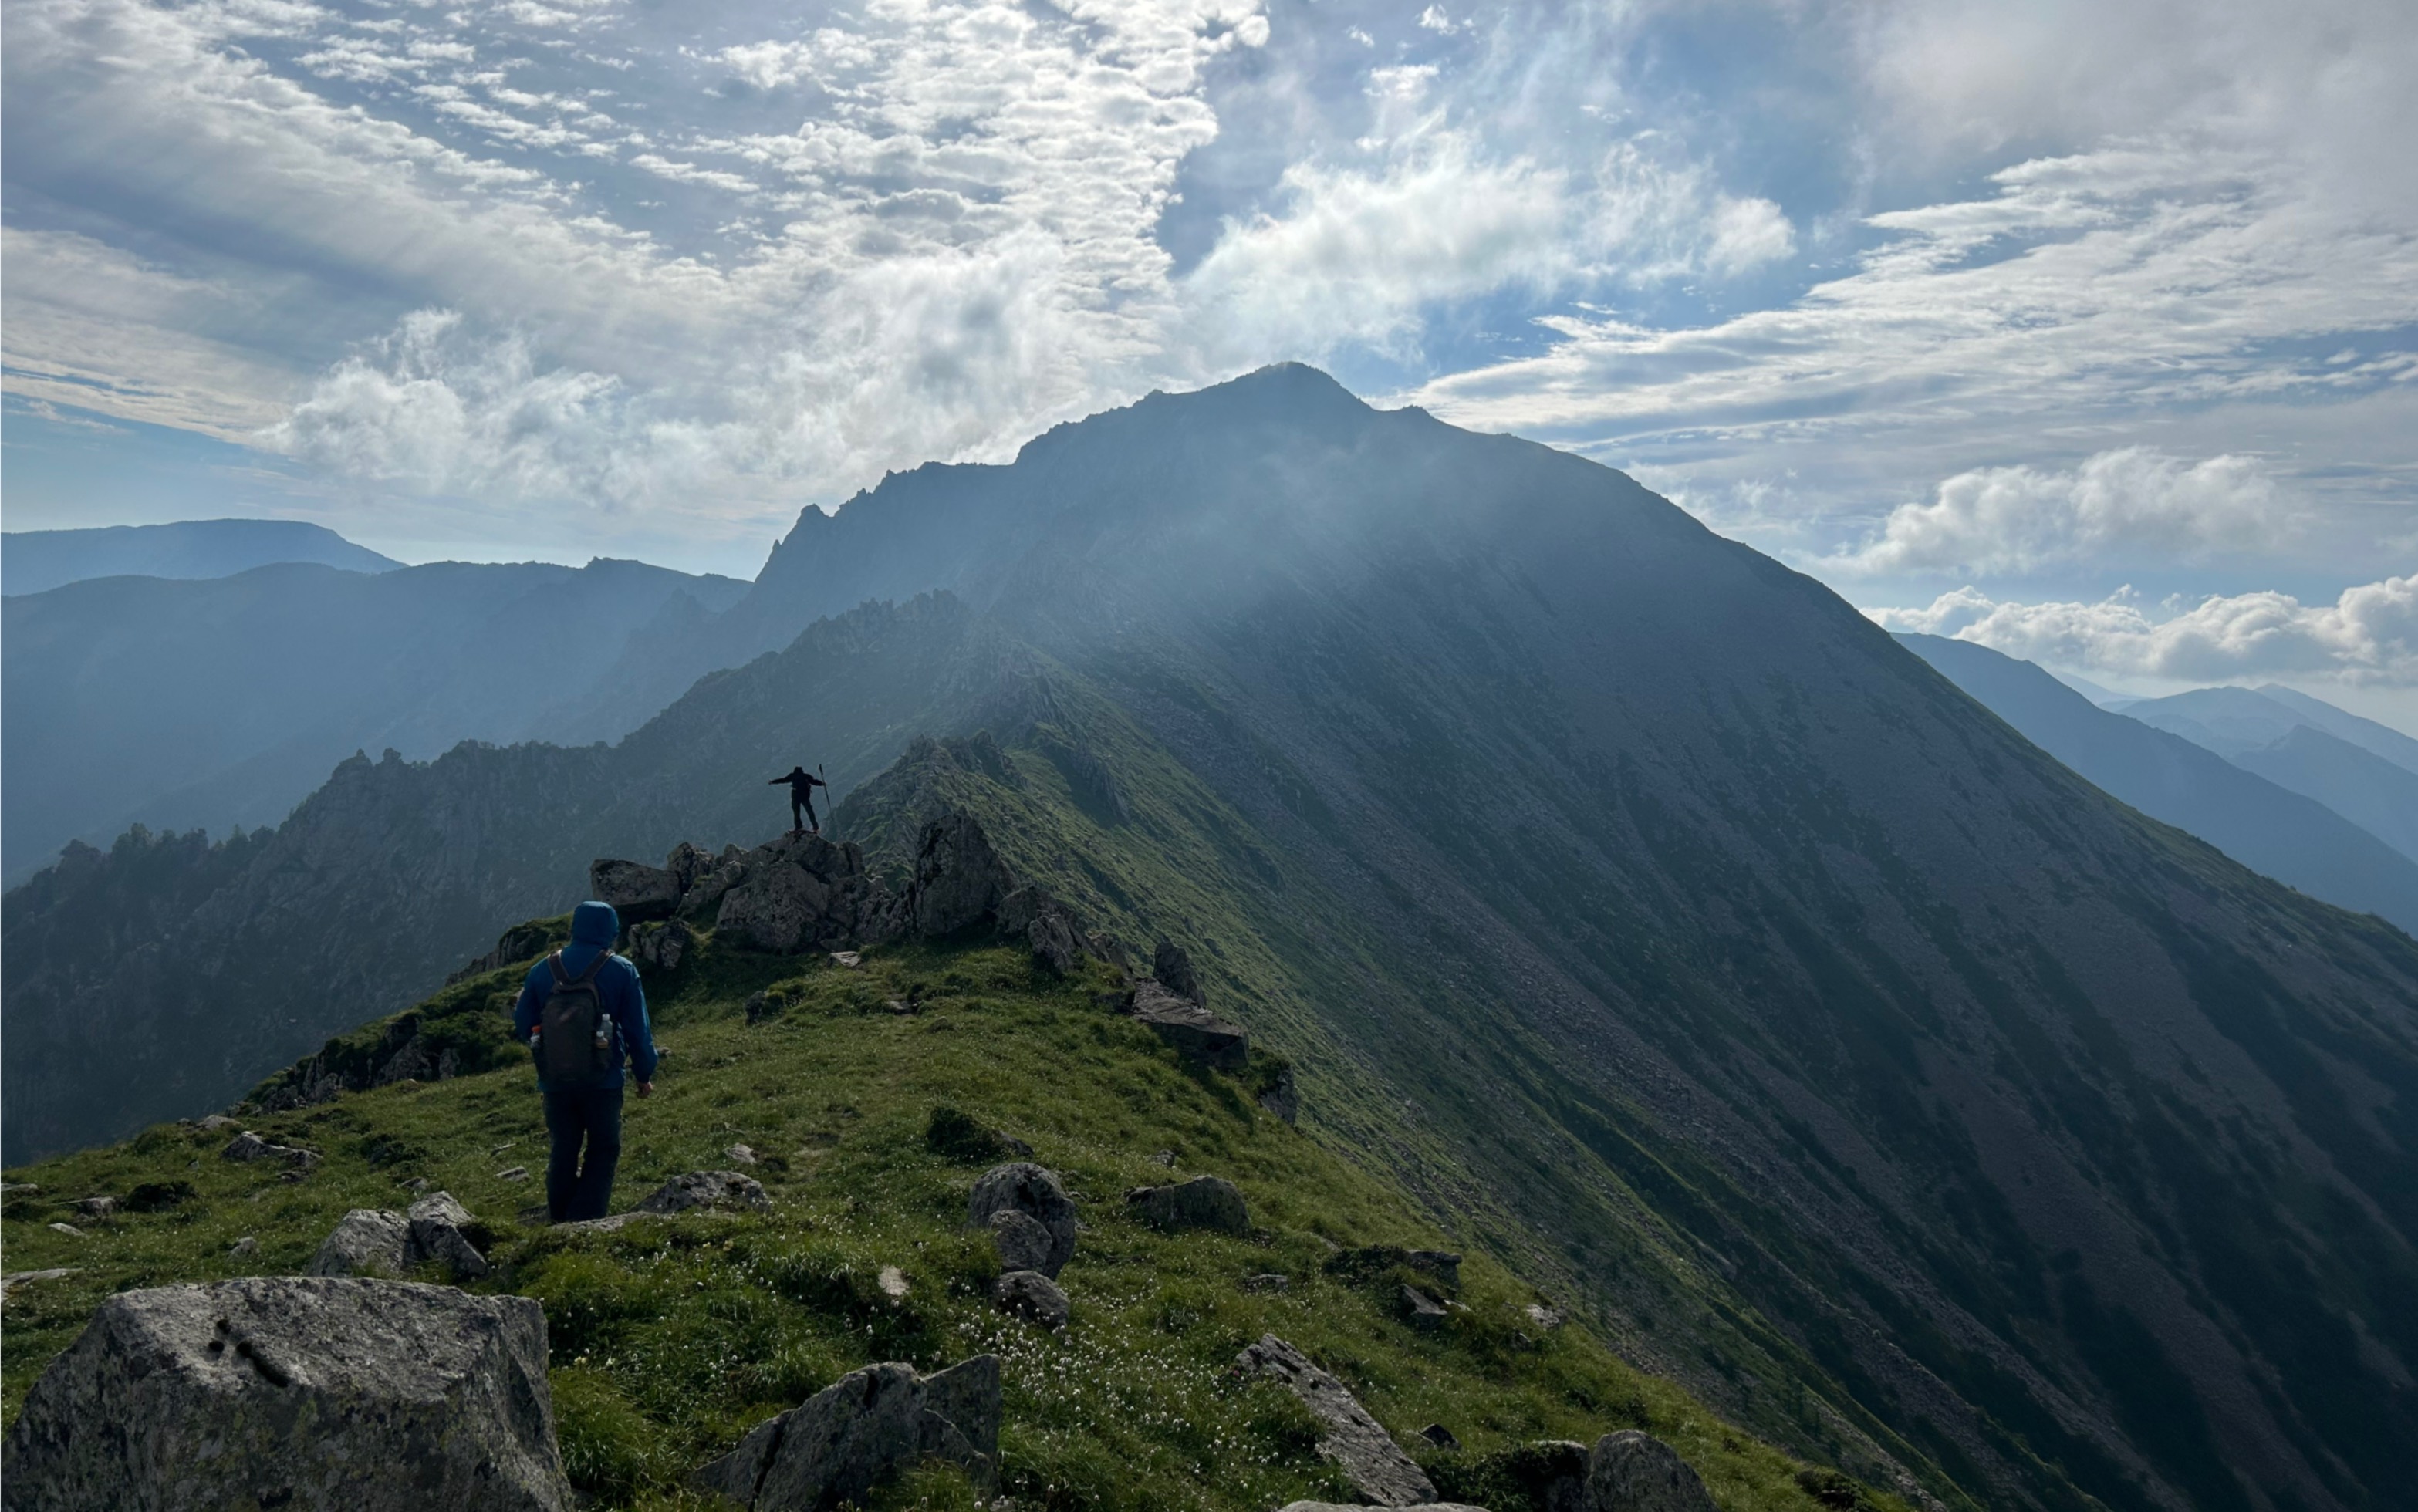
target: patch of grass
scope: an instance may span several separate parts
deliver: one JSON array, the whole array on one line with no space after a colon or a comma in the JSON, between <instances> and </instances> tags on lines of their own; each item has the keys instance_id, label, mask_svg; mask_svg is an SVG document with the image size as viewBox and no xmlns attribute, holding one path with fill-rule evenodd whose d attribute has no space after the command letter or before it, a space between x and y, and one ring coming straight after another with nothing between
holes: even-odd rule
<instances>
[{"instance_id":1,"label":"patch of grass","mask_svg":"<svg viewBox=\"0 0 2418 1512\"><path fill-rule=\"evenodd\" d=\"M574 1481L601 1508L696 1507L684 1479L761 1421L865 1363L901 1358L927 1369L989 1351L1004 1363L1004 1487L1022 1507L1264 1509L1302 1497L1352 1500L1337 1470L1316 1455L1317 1425L1287 1392L1232 1371L1237 1352L1265 1332L1282 1336L1339 1374L1441 1476L1539 1439L1588 1440L1615 1428L1645 1426L1678 1446L1732 1512L1822 1506L1791 1459L1723 1424L1676 1385L1637 1373L1576 1323L1547 1332L1523 1316L1536 1293L1483 1255L1464 1260L1451 1323L1423 1335L1397 1317L1387 1287L1326 1269L1335 1245L1452 1248L1402 1190L1257 1108L1235 1083L1188 1068L1147 1030L1098 1004L1105 973L1061 981L1013 949L911 946L870 953L859 971L720 948L709 935L659 1013L669 1055L651 1100L627 1102L617 1210L678 1172L727 1166L727 1146L751 1145L774 1204L769 1214L642 1219L612 1233L571 1233L513 1221L540 1193L511 1168L543 1168L545 1140L526 1061L443 1081L397 1083L249 1120L263 1136L324 1155L306 1175L220 1158L229 1132L163 1125L126 1143L13 1171L4 1229L11 1270L73 1267L73 1275L23 1287L8 1301L4 1411L12 1419L35 1376L113 1291L173 1281L298 1272L346 1208L406 1205L414 1178L451 1191L493 1229L495 1274L479 1288L532 1296L546 1309L560 1438ZM1086 1228L1062 1279L1074 1309L1059 1336L1001 1314L988 1298L999 1263L987 1237L966 1227L969 1132L1023 1139L1075 1194ZM1151 1156L1175 1150L1178 1173L1228 1176L1251 1204L1250 1235L1164 1234L1126 1216L1119 1193L1169 1176ZM956 1512L974 1504L962 1475L928 1466L882 1489L876 1507ZM82 1240L48 1229L79 1196L179 1190L179 1199L90 1226ZM744 998L777 981L788 1004L779 1017L746 1023ZM1415 1435L1443 1422L1466 1447L1448 1457ZM1245 1290L1247 1276L1287 1275L1284 1291ZM916 1016L880 1009L920 987Z\"/></svg>"}]
</instances>

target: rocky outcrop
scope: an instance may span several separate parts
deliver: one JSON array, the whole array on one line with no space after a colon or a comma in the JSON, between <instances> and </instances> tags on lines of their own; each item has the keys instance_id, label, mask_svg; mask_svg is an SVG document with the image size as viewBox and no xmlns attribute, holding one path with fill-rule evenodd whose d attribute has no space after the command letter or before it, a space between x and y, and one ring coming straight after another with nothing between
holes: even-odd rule
<instances>
[{"instance_id":1,"label":"rocky outcrop","mask_svg":"<svg viewBox=\"0 0 2418 1512\"><path fill-rule=\"evenodd\" d=\"M1155 978L1136 984L1132 1009L1133 1015L1187 1059L1218 1070L1234 1073L1244 1070L1247 1062L1247 1033L1241 1027L1220 1019L1193 999L1173 993Z\"/></svg>"},{"instance_id":2,"label":"rocky outcrop","mask_svg":"<svg viewBox=\"0 0 2418 1512\"><path fill-rule=\"evenodd\" d=\"M1296 1123L1299 1115L1300 1100L1294 1071L1289 1063L1278 1068L1274 1076L1259 1092L1256 1100L1261 1107L1288 1124Z\"/></svg>"},{"instance_id":3,"label":"rocky outcrop","mask_svg":"<svg viewBox=\"0 0 2418 1512\"><path fill-rule=\"evenodd\" d=\"M1431 1277L1452 1291L1459 1288L1458 1268L1462 1259L1461 1253L1431 1249L1411 1249L1388 1245L1371 1245L1342 1250L1330 1257L1322 1267L1327 1273L1354 1282L1374 1279L1399 1268L1407 1268Z\"/></svg>"},{"instance_id":4,"label":"rocky outcrop","mask_svg":"<svg viewBox=\"0 0 2418 1512\"><path fill-rule=\"evenodd\" d=\"M688 1173L671 1178L637 1205L637 1212L666 1215L699 1209L719 1208L762 1211L771 1208L770 1198L758 1181L736 1171L719 1170Z\"/></svg>"},{"instance_id":5,"label":"rocky outcrop","mask_svg":"<svg viewBox=\"0 0 2418 1512\"><path fill-rule=\"evenodd\" d=\"M812 833L785 835L746 854L734 863L736 874L721 896L715 926L758 950L785 954L831 951L882 942L903 932L902 909L894 895L866 869L862 852L854 845L838 845Z\"/></svg>"},{"instance_id":6,"label":"rocky outcrop","mask_svg":"<svg viewBox=\"0 0 2418 1512\"><path fill-rule=\"evenodd\" d=\"M671 917L680 903L682 888L674 872L626 860L597 860L589 865L589 896L611 905L624 925Z\"/></svg>"},{"instance_id":7,"label":"rocky outcrop","mask_svg":"<svg viewBox=\"0 0 2418 1512\"><path fill-rule=\"evenodd\" d=\"M1602 1436L1589 1453L1585 1485L1587 1512L1716 1512L1716 1504L1693 1469L1668 1444L1639 1430L1626 1430Z\"/></svg>"},{"instance_id":8,"label":"rocky outcrop","mask_svg":"<svg viewBox=\"0 0 2418 1512\"><path fill-rule=\"evenodd\" d=\"M1033 1221L1048 1236L1048 1244L1039 1261L1028 1267L1054 1279L1074 1252L1077 1226L1076 1208L1054 1172L1031 1162L1015 1162L994 1168L975 1183L969 1199L969 1219L975 1227L989 1228L995 1214L1011 1210Z\"/></svg>"},{"instance_id":9,"label":"rocky outcrop","mask_svg":"<svg viewBox=\"0 0 2418 1512\"><path fill-rule=\"evenodd\" d=\"M1077 916L1044 888L1022 887L1003 897L996 912L1001 934L1028 943L1036 958L1062 975L1074 973L1086 953L1087 941Z\"/></svg>"},{"instance_id":10,"label":"rocky outcrop","mask_svg":"<svg viewBox=\"0 0 2418 1512\"><path fill-rule=\"evenodd\" d=\"M1030 1319L1053 1331L1065 1327L1070 1318L1070 1303L1064 1291L1049 1277L1029 1268L1006 1271L996 1283L993 1295L1003 1310Z\"/></svg>"},{"instance_id":11,"label":"rocky outcrop","mask_svg":"<svg viewBox=\"0 0 2418 1512\"><path fill-rule=\"evenodd\" d=\"M959 1465L985 1495L997 1488L1001 1392L1000 1361L984 1354L926 1377L903 1363L880 1363L850 1373L800 1406L758 1425L732 1453L704 1466L691 1478L693 1488L755 1512L818 1512L864 1498L867 1492L914 1464L933 1459Z\"/></svg>"},{"instance_id":12,"label":"rocky outcrop","mask_svg":"<svg viewBox=\"0 0 2418 1512\"><path fill-rule=\"evenodd\" d=\"M1206 1007L1205 988L1187 954L1171 940L1162 939L1157 941L1154 953L1152 977L1168 991L1178 997L1187 999L1202 1008Z\"/></svg>"},{"instance_id":13,"label":"rocky outcrop","mask_svg":"<svg viewBox=\"0 0 2418 1512\"><path fill-rule=\"evenodd\" d=\"M568 1512L574 1504L554 1438L543 1310L528 1298L472 1296L450 1288L351 1278L247 1278L121 1292L101 1303L83 1335L42 1373L8 1435L1 1472L11 1509L280 1507L292 1512L414 1512L434 1506L473 1512Z\"/></svg>"},{"instance_id":14,"label":"rocky outcrop","mask_svg":"<svg viewBox=\"0 0 2418 1512\"><path fill-rule=\"evenodd\" d=\"M1271 1334L1243 1350L1236 1366L1247 1373L1266 1374L1289 1387L1327 1429L1317 1444L1319 1454L1339 1465L1369 1502L1385 1506L1403 1507L1433 1503L1436 1491L1427 1476L1337 1378L1314 1365L1293 1347Z\"/></svg>"},{"instance_id":15,"label":"rocky outcrop","mask_svg":"<svg viewBox=\"0 0 2418 1512\"><path fill-rule=\"evenodd\" d=\"M398 1277L428 1262L441 1263L456 1282L481 1278L490 1273L489 1265L473 1236L484 1234L471 1215L450 1193L440 1191L415 1201L406 1214L384 1210L351 1209L323 1242L307 1273L318 1276L360 1275Z\"/></svg>"},{"instance_id":16,"label":"rocky outcrop","mask_svg":"<svg viewBox=\"0 0 2418 1512\"><path fill-rule=\"evenodd\" d=\"M670 919L635 924L625 931L621 948L623 954L642 967L667 973L677 970L696 946L696 935L684 921Z\"/></svg>"},{"instance_id":17,"label":"rocky outcrop","mask_svg":"<svg viewBox=\"0 0 2418 1512\"><path fill-rule=\"evenodd\" d=\"M994 914L1014 885L1007 869L989 844L978 821L962 810L951 810L930 823L923 832L914 863L911 903L913 926L919 934L933 937L951 935Z\"/></svg>"},{"instance_id":18,"label":"rocky outcrop","mask_svg":"<svg viewBox=\"0 0 2418 1512\"><path fill-rule=\"evenodd\" d=\"M1237 1235L1249 1233L1248 1209L1238 1188L1232 1182L1214 1176L1200 1176L1177 1184L1136 1187L1125 1193L1128 1210L1153 1226L1171 1232L1203 1229Z\"/></svg>"}]
</instances>

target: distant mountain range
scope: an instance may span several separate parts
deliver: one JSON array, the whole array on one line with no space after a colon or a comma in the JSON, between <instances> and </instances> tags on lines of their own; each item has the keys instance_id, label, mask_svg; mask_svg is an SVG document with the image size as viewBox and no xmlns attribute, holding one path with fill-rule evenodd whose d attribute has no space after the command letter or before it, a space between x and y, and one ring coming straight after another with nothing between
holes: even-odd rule
<instances>
[{"instance_id":1,"label":"distant mountain range","mask_svg":"<svg viewBox=\"0 0 2418 1512\"><path fill-rule=\"evenodd\" d=\"M353 572L376 573L396 569L399 563L313 523L279 520L226 519L141 526L7 532L0 540L0 594L35 594L76 581L126 575L176 579L221 578L272 563L314 563Z\"/></svg>"},{"instance_id":2,"label":"distant mountain range","mask_svg":"<svg viewBox=\"0 0 2418 1512\"><path fill-rule=\"evenodd\" d=\"M2384 833L2305 787L2267 770L2294 760L2272 745L2252 746L2231 760L2173 727L2186 722L2170 714L2161 723L2131 716L2143 706L2128 703L2120 713L2101 708L2040 667L1972 643L1921 634L1896 637L2034 742L2108 793L2150 816L2209 842L2243 864L2337 906L2376 914L2418 934L2418 859L2389 843ZM2340 756L2349 759L2351 797L2386 792L2366 763L2418 790L2418 777L2309 726L2287 720L2284 744L2324 743L2291 774L2300 779ZM2211 690L2232 694L2284 710L2247 690Z\"/></svg>"},{"instance_id":3,"label":"distant mountain range","mask_svg":"<svg viewBox=\"0 0 2418 1512\"><path fill-rule=\"evenodd\" d=\"M819 761L843 793L905 758L887 791L929 790L974 809L1010 863L1128 939L1182 943L1222 1007L1296 1063L1313 1133L1402 1179L1454 1233L1567 1296L1634 1358L1683 1378L1738 1422L1942 1506L2344 1512L2405 1503L2418 1432L2418 941L2275 882L2089 783L1815 582L1712 532L1622 475L1543 447L1366 407L1317 372L1290 366L1053 429L1008 465L918 468L798 527L743 599L602 649L588 702L770 638L779 649L703 676L616 745L465 745L432 762L350 760L277 832L218 846L146 834L71 856L7 896L0 938L8 1031L0 1129L12 1159L207 1107L423 988L509 924L576 899L589 858L763 838L787 819L772 774ZM2195 777L2302 802L2180 740L2120 720Z\"/></svg>"},{"instance_id":4,"label":"distant mountain range","mask_svg":"<svg viewBox=\"0 0 2418 1512\"><path fill-rule=\"evenodd\" d=\"M207 580L99 577L0 601L0 865L12 882L50 861L68 841L104 842L137 822L161 831L275 824L357 749L432 756L465 739L580 743L626 732L591 713L632 642L667 635L738 601L746 584L602 558L579 570L544 564L428 564L371 573L292 561Z\"/></svg>"}]
</instances>

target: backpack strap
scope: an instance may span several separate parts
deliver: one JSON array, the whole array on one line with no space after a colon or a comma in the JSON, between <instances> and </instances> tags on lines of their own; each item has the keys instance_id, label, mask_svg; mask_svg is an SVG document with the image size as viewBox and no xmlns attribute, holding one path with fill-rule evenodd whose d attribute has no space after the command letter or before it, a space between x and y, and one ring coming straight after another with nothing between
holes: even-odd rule
<instances>
[{"instance_id":1,"label":"backpack strap","mask_svg":"<svg viewBox=\"0 0 2418 1512\"><path fill-rule=\"evenodd\" d=\"M553 985L557 986L567 985L572 979L562 963L562 952L558 948L547 955L546 959L553 980Z\"/></svg>"}]
</instances>

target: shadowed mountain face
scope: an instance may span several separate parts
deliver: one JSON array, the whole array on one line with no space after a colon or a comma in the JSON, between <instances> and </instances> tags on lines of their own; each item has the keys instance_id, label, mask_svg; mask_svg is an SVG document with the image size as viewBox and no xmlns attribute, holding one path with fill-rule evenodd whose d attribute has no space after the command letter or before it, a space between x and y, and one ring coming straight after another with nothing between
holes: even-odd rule
<instances>
[{"instance_id":1,"label":"shadowed mountain face","mask_svg":"<svg viewBox=\"0 0 2418 1512\"><path fill-rule=\"evenodd\" d=\"M79 580L125 575L175 579L202 579L227 576L264 565L291 562L315 563L357 573L381 573L402 565L321 527L299 521L229 519L145 526L8 532L0 542L0 591L9 595L38 593Z\"/></svg>"},{"instance_id":2,"label":"shadowed mountain face","mask_svg":"<svg viewBox=\"0 0 2418 1512\"><path fill-rule=\"evenodd\" d=\"M203 582L114 576L6 600L0 761L6 767L4 865L13 878L46 862L71 839L104 840L134 821L163 829L277 823L349 753L392 746L428 756L464 740L593 739L568 715L608 673L631 639L728 605L745 585L602 559L578 570L542 564L432 564L366 575L325 566L285 563Z\"/></svg>"},{"instance_id":3,"label":"shadowed mountain face","mask_svg":"<svg viewBox=\"0 0 2418 1512\"><path fill-rule=\"evenodd\" d=\"M2288 725L2276 746L2252 745L2230 759L2182 735L2101 709L2037 666L1968 642L1903 634L1896 637L2035 743L2105 791L2155 818L2207 841L2243 864L2338 907L2380 915L2406 931L2418 931L2418 863L2367 819L2393 820L2394 785L2407 779L2418 790L2418 778L2310 726ZM2370 794L2377 800L2358 814L2326 802L2329 796L2358 802Z\"/></svg>"},{"instance_id":4,"label":"shadowed mountain face","mask_svg":"<svg viewBox=\"0 0 2418 1512\"><path fill-rule=\"evenodd\" d=\"M1710 532L1620 475L1545 449L1363 407L1319 374L1293 367L1053 430L1008 467L921 468L792 535L750 600L816 605L947 588L950 596L829 620L779 654L713 676L611 751L476 751L360 771L247 851L150 917L162 973L254 971L220 1011L246 1023L267 1003L351 1023L485 943L423 901L478 878L488 932L575 897L584 857L759 838L786 818L766 777L819 756L846 789L926 733L998 739L924 747L849 819L895 811L917 783L976 807L1009 858L1122 930L1185 942L1227 1010L1301 1062L1311 1125L1408 1180L1461 1234L1580 1300L1638 1359L1685 1377L1746 1423L1879 1479L1962 1506L2267 1508L2405 1505L2418 1419L2407 1362L2418 1357L2418 947L2397 930L2294 893L2108 799L1815 584ZM135 928L107 892L135 869L114 855L10 894L7 943L11 1157L32 1083L23 1035L68 1053L107 1014L114 1036L186 1012L109 953ZM366 921L395 946L386 1002L331 1003L317 985ZM188 965L183 949L241 939L244 949ZM314 1043L298 1024L263 1073Z\"/></svg>"}]
</instances>

